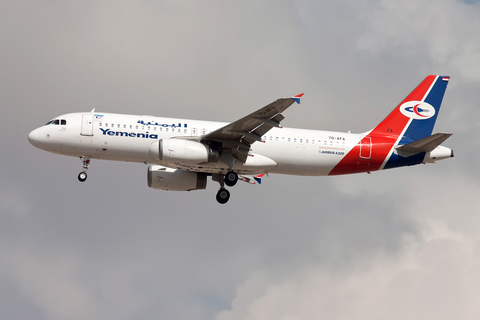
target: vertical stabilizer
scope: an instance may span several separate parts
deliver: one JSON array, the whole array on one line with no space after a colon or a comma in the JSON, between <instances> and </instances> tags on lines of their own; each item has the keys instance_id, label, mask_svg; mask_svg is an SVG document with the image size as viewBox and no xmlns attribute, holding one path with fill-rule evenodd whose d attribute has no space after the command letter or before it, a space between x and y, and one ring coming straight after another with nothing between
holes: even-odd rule
<instances>
[{"instance_id":1,"label":"vertical stabilizer","mask_svg":"<svg viewBox=\"0 0 480 320\"><path fill-rule=\"evenodd\" d=\"M394 152L394 146L403 145L431 136L449 79L449 77L437 75L429 75L381 122L371 131L339 162L329 174L334 175L358 172L366 172L421 163L425 157L425 153L420 153L407 157L402 157ZM356 165L352 171L352 164Z\"/></svg>"},{"instance_id":2,"label":"vertical stabilizer","mask_svg":"<svg viewBox=\"0 0 480 320\"><path fill-rule=\"evenodd\" d=\"M424 138L432 134L433 128L438 115L443 98L449 79L449 77L434 75L429 75L386 117L371 133L380 134L386 134L399 137L402 139L397 143L401 145Z\"/></svg>"}]
</instances>

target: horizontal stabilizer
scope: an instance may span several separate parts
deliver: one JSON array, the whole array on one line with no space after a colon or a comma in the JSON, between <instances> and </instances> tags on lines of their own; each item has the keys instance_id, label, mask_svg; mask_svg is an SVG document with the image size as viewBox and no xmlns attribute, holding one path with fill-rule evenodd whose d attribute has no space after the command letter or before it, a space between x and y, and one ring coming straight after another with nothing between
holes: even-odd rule
<instances>
[{"instance_id":1,"label":"horizontal stabilizer","mask_svg":"<svg viewBox=\"0 0 480 320\"><path fill-rule=\"evenodd\" d=\"M396 149L398 154L403 157L408 157L419 153L428 152L432 151L452 135L451 133L437 133L422 139L409 143L405 145L397 146Z\"/></svg>"}]
</instances>

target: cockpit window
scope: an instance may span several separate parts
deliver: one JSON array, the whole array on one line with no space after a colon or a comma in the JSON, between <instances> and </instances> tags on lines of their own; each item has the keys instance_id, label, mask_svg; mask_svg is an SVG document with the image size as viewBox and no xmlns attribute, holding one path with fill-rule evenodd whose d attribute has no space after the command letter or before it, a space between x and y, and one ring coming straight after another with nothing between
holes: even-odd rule
<instances>
[{"instance_id":1,"label":"cockpit window","mask_svg":"<svg viewBox=\"0 0 480 320\"><path fill-rule=\"evenodd\" d=\"M50 124L57 125L66 125L67 123L65 119L55 119L50 121L45 125L52 125Z\"/></svg>"}]
</instances>

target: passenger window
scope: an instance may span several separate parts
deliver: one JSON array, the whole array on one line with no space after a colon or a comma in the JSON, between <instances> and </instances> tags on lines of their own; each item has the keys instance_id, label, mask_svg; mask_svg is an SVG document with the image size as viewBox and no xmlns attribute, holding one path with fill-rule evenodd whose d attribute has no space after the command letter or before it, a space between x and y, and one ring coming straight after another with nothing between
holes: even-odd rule
<instances>
[{"instance_id":1,"label":"passenger window","mask_svg":"<svg viewBox=\"0 0 480 320\"><path fill-rule=\"evenodd\" d=\"M303 139L300 139L300 143L303 143Z\"/></svg>"},{"instance_id":2,"label":"passenger window","mask_svg":"<svg viewBox=\"0 0 480 320\"><path fill-rule=\"evenodd\" d=\"M124 123L123 128L126 128L126 124L125 125Z\"/></svg>"},{"instance_id":3,"label":"passenger window","mask_svg":"<svg viewBox=\"0 0 480 320\"><path fill-rule=\"evenodd\" d=\"M297 138L294 138L294 142L296 143L297 142Z\"/></svg>"},{"instance_id":4,"label":"passenger window","mask_svg":"<svg viewBox=\"0 0 480 320\"><path fill-rule=\"evenodd\" d=\"M119 124L118 123L117 128L120 128L121 125Z\"/></svg>"},{"instance_id":5,"label":"passenger window","mask_svg":"<svg viewBox=\"0 0 480 320\"><path fill-rule=\"evenodd\" d=\"M138 129L138 125L136 125L136 129Z\"/></svg>"},{"instance_id":6,"label":"passenger window","mask_svg":"<svg viewBox=\"0 0 480 320\"><path fill-rule=\"evenodd\" d=\"M184 129L184 133L186 134L187 133L187 129Z\"/></svg>"},{"instance_id":7,"label":"passenger window","mask_svg":"<svg viewBox=\"0 0 480 320\"><path fill-rule=\"evenodd\" d=\"M114 126L113 122L111 125L112 129Z\"/></svg>"},{"instance_id":8,"label":"passenger window","mask_svg":"<svg viewBox=\"0 0 480 320\"><path fill-rule=\"evenodd\" d=\"M278 137L276 137L276 141L278 141Z\"/></svg>"},{"instance_id":9,"label":"passenger window","mask_svg":"<svg viewBox=\"0 0 480 320\"><path fill-rule=\"evenodd\" d=\"M309 142L309 140L307 138L306 141L307 145Z\"/></svg>"},{"instance_id":10,"label":"passenger window","mask_svg":"<svg viewBox=\"0 0 480 320\"><path fill-rule=\"evenodd\" d=\"M130 129L132 129L132 127L134 126L130 125Z\"/></svg>"},{"instance_id":11,"label":"passenger window","mask_svg":"<svg viewBox=\"0 0 480 320\"><path fill-rule=\"evenodd\" d=\"M61 125L66 125L67 123L65 119L61 119Z\"/></svg>"},{"instance_id":12,"label":"passenger window","mask_svg":"<svg viewBox=\"0 0 480 320\"><path fill-rule=\"evenodd\" d=\"M167 133L169 131L167 127L166 130Z\"/></svg>"}]
</instances>

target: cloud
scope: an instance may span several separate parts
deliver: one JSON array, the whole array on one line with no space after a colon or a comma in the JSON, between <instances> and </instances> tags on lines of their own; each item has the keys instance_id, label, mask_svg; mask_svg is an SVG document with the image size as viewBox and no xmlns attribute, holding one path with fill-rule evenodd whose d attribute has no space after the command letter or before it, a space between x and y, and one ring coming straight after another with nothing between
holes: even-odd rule
<instances>
[{"instance_id":1,"label":"cloud","mask_svg":"<svg viewBox=\"0 0 480 320\"><path fill-rule=\"evenodd\" d=\"M404 238L402 250L393 254L377 254L367 261L358 261L347 268L333 270L317 264L299 269L292 274L279 278L272 278L268 270L264 269L254 272L237 288L231 309L217 314L216 320L251 319L310 319L314 318L357 319L423 319L427 318L446 319L457 317L464 319L476 319L480 313L480 309L476 302L480 298L477 290L480 280L478 246L480 238L476 232L467 226L471 223L471 219L478 220L477 216L480 208L477 202L470 200L466 203L462 199L472 199L473 194L478 192L478 183L471 186L469 194L464 195L464 190L456 190L437 188L425 189L421 187L413 187L414 191L422 191L425 196L424 201L418 201L409 209L410 213L421 228L422 238ZM446 204L470 209L457 211L456 222L443 220L440 216L448 216L449 208L439 208ZM458 200L441 202L429 200L434 193L441 198L454 198ZM458 221L470 221L459 226Z\"/></svg>"},{"instance_id":2,"label":"cloud","mask_svg":"<svg viewBox=\"0 0 480 320\"><path fill-rule=\"evenodd\" d=\"M387 52L395 56L402 56L404 60L420 59L427 63L421 68L426 71L435 69L461 76L468 81L480 81L480 75L479 69L480 59L477 53L480 48L480 43L475 40L475 32L480 26L477 17L480 12L479 6L463 4L457 1L449 0L444 0L433 3L426 1L411 1L399 3L388 1L374 1L365 16L366 26L363 34L358 40L358 46L361 50L365 50L374 55L381 55Z\"/></svg>"},{"instance_id":3,"label":"cloud","mask_svg":"<svg viewBox=\"0 0 480 320\"><path fill-rule=\"evenodd\" d=\"M382 256L372 259L368 266L361 266L346 273L329 272L322 268L315 267L302 270L280 281L263 283L269 276L254 275L247 279L237 290L237 295L233 302L231 310L224 311L216 316L216 320L247 319L310 319L314 318L359 319L383 319L387 317L391 319L423 319L427 318L448 319L459 317L466 319L474 319L480 311L475 302L479 297L475 291L478 286L479 274L477 270L478 259L471 259L475 251L471 244L439 236L419 244L412 244L409 250L394 258Z\"/></svg>"},{"instance_id":4,"label":"cloud","mask_svg":"<svg viewBox=\"0 0 480 320\"><path fill-rule=\"evenodd\" d=\"M57 319L62 318L83 319L96 309L95 302L79 279L75 280L79 273L75 266L71 265L72 257L46 255L43 253L41 257L32 252L24 252L20 249L10 247L10 254L2 258L8 269L3 271L10 275L24 295L35 305L40 308L47 317Z\"/></svg>"}]
</instances>

